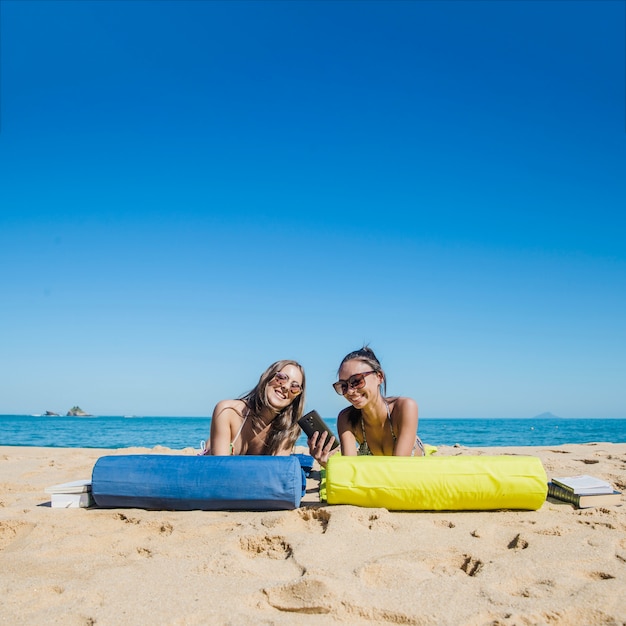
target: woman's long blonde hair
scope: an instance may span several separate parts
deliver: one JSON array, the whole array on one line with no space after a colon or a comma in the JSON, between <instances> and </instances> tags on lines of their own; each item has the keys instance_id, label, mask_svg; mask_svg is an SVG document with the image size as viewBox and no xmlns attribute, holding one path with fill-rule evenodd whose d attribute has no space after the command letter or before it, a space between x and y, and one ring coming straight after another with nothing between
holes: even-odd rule
<instances>
[{"instance_id":1,"label":"woman's long blonde hair","mask_svg":"<svg viewBox=\"0 0 626 626\"><path fill-rule=\"evenodd\" d=\"M302 374L302 391L293 399L291 403L276 415L272 422L265 445L268 455L272 455L285 446L285 442L291 447L293 447L301 432L298 420L302 416L305 403L305 393L306 381L303 367L298 362L291 360L280 360L269 366L261 376L255 388L240 398L248 407L253 428L263 426L263 421L261 416L264 412L272 410L267 398L267 385L279 371L288 365L296 366Z\"/></svg>"}]
</instances>

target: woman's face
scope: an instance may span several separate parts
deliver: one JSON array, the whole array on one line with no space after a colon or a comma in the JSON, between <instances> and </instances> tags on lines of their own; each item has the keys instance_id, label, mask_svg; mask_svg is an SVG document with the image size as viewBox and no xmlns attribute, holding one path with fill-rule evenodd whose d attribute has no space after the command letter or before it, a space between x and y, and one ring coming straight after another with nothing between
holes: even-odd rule
<instances>
[{"instance_id":1,"label":"woman's face","mask_svg":"<svg viewBox=\"0 0 626 626\"><path fill-rule=\"evenodd\" d=\"M379 393L379 386L382 381L382 374L378 372L371 373L373 368L365 362L357 359L353 359L346 362L340 367L339 374L339 381L351 382L356 384L348 384L346 392L342 395L356 408L361 409L371 401L377 399ZM358 375L370 372L362 378L362 383L364 385L359 388L361 377ZM357 375L357 380L350 378Z\"/></svg>"},{"instance_id":2,"label":"woman's face","mask_svg":"<svg viewBox=\"0 0 626 626\"><path fill-rule=\"evenodd\" d=\"M299 396L302 391L303 377L299 368L290 364L285 366L275 374L273 378L268 382L266 392L269 405L274 409L279 412L288 406Z\"/></svg>"}]
</instances>

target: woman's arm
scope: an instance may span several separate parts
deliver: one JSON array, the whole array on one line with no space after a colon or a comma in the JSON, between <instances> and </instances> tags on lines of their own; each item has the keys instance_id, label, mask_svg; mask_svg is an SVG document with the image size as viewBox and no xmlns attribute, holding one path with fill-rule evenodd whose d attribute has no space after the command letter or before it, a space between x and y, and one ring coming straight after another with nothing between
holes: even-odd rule
<instances>
[{"instance_id":1,"label":"woman's arm","mask_svg":"<svg viewBox=\"0 0 626 626\"><path fill-rule=\"evenodd\" d=\"M320 434L316 431L308 440L309 449L311 454L322 467L326 467L329 457L341 449L342 455L356 455L356 439L351 431L343 410L338 416L337 425L341 446L332 451L332 447L335 437L328 437L326 431Z\"/></svg>"},{"instance_id":2,"label":"woman's arm","mask_svg":"<svg viewBox=\"0 0 626 626\"><path fill-rule=\"evenodd\" d=\"M416 402L412 398L404 397L399 397L395 400L391 416L394 430L397 434L396 442L394 448L393 456L411 456L415 444L418 425L418 407Z\"/></svg>"},{"instance_id":3,"label":"woman's arm","mask_svg":"<svg viewBox=\"0 0 626 626\"><path fill-rule=\"evenodd\" d=\"M232 426L235 419L238 423L237 429L241 423L242 415L234 408L232 400L225 400L219 402L215 407L212 417L210 440L210 454L220 456L226 456L231 454L230 448L232 432Z\"/></svg>"},{"instance_id":4,"label":"woman's arm","mask_svg":"<svg viewBox=\"0 0 626 626\"><path fill-rule=\"evenodd\" d=\"M341 411L338 417L337 426L341 447L342 456L356 456L358 444L350 423L348 417L350 408Z\"/></svg>"}]
</instances>

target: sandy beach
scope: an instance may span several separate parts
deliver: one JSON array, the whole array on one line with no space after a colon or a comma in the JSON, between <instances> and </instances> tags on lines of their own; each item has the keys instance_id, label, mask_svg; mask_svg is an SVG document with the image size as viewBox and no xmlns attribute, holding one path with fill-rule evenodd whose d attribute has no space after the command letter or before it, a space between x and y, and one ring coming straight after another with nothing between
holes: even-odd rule
<instances>
[{"instance_id":1,"label":"sandy beach","mask_svg":"<svg viewBox=\"0 0 626 626\"><path fill-rule=\"evenodd\" d=\"M312 474L302 506L298 510L274 512L180 512L131 509L52 509L46 487L91 476L92 465L102 455L139 453L194 454L194 449L138 448L114 450L0 447L0 578L2 595L0 622L8 624L276 624L379 623L445 625L600 625L626 624L626 506L577 510L568 504L548 499L539 511L449 512L396 512L339 505L331 506L319 502L317 472ZM549 477L587 473L610 481L617 489L626 493L626 444L595 443L544 447L494 448L440 447L438 455L528 454L540 457Z\"/></svg>"}]
</instances>

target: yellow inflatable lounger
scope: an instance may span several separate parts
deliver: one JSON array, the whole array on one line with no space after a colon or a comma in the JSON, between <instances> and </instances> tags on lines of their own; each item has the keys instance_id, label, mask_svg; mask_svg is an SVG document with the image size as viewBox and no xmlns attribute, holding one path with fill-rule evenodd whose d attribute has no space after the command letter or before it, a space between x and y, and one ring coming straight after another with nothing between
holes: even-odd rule
<instances>
[{"instance_id":1,"label":"yellow inflatable lounger","mask_svg":"<svg viewBox=\"0 0 626 626\"><path fill-rule=\"evenodd\" d=\"M481 456L427 457L342 456L336 455L329 459L326 470L326 497L328 504L346 504L367 507L381 507L390 510L421 510L425 511L456 510L539 509L547 497L547 475L539 458L530 456Z\"/></svg>"}]
</instances>

